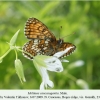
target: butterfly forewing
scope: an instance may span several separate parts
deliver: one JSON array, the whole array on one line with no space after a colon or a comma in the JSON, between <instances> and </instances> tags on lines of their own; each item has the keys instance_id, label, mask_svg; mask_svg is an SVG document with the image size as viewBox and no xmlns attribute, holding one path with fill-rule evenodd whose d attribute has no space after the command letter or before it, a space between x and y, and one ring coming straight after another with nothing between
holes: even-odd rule
<instances>
[{"instance_id":1,"label":"butterfly forewing","mask_svg":"<svg viewBox=\"0 0 100 100\"><path fill-rule=\"evenodd\" d=\"M65 54L62 56L67 56L69 55L75 50L76 46L71 43L65 42L61 41L63 42L59 42L60 40L61 39L57 40L56 40L55 36L51 33L47 27L42 22L35 18L29 18L27 22L26 23L24 31L25 31L25 35L29 40L30 38L30 41L26 43L23 47L23 49L24 53L23 51L24 56L30 59L33 59L34 56L39 55L46 55L51 56L60 51L64 51L67 48L72 47L74 48L72 48Z\"/></svg>"},{"instance_id":2,"label":"butterfly forewing","mask_svg":"<svg viewBox=\"0 0 100 100\"><path fill-rule=\"evenodd\" d=\"M48 39L53 38L57 39L55 37L44 24L37 19L35 18L29 18L27 22L26 21L25 30L24 31L27 38L30 39L37 39L35 38L42 39Z\"/></svg>"}]
</instances>

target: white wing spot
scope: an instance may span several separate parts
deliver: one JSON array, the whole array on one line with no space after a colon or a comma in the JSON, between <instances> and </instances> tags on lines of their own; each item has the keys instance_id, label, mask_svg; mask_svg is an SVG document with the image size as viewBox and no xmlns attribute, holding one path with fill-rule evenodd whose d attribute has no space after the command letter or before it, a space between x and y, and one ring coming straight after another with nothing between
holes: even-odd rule
<instances>
[{"instance_id":1,"label":"white wing spot","mask_svg":"<svg viewBox=\"0 0 100 100\"><path fill-rule=\"evenodd\" d=\"M46 50L47 48L48 47L44 47L43 50Z\"/></svg>"},{"instance_id":2,"label":"white wing spot","mask_svg":"<svg viewBox=\"0 0 100 100\"><path fill-rule=\"evenodd\" d=\"M48 41L46 39L45 43L48 44Z\"/></svg>"},{"instance_id":3,"label":"white wing spot","mask_svg":"<svg viewBox=\"0 0 100 100\"><path fill-rule=\"evenodd\" d=\"M38 39L34 39L34 43L38 43Z\"/></svg>"}]
</instances>

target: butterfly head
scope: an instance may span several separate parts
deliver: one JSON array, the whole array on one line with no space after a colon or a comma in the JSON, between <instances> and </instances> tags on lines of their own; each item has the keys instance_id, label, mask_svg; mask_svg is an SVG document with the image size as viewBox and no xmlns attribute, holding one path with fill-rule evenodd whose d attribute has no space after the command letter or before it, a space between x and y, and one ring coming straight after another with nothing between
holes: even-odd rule
<instances>
[{"instance_id":1,"label":"butterfly head","mask_svg":"<svg viewBox=\"0 0 100 100\"><path fill-rule=\"evenodd\" d=\"M64 42L63 39L59 39L57 42L59 45L63 43Z\"/></svg>"}]
</instances>

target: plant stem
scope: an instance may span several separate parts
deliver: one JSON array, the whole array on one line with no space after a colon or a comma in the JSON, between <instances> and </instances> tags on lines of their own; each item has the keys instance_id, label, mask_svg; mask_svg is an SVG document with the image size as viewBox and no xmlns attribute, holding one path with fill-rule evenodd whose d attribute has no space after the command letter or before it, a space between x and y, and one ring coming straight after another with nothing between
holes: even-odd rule
<instances>
[{"instance_id":1,"label":"plant stem","mask_svg":"<svg viewBox=\"0 0 100 100\"><path fill-rule=\"evenodd\" d=\"M18 58L17 54L17 51L15 49L16 59Z\"/></svg>"},{"instance_id":2,"label":"plant stem","mask_svg":"<svg viewBox=\"0 0 100 100\"><path fill-rule=\"evenodd\" d=\"M0 59L3 59L11 50L12 49L8 49L8 50L4 55L0 57Z\"/></svg>"}]
</instances>

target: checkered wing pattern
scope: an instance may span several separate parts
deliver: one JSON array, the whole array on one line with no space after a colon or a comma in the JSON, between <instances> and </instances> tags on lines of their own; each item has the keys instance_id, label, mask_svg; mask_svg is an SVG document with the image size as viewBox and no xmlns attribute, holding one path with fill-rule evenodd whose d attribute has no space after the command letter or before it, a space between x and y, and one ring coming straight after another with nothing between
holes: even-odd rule
<instances>
[{"instance_id":1,"label":"checkered wing pattern","mask_svg":"<svg viewBox=\"0 0 100 100\"><path fill-rule=\"evenodd\" d=\"M23 47L24 52L23 53L26 58L33 59L33 56L36 56L36 55L53 55L54 54L54 49L52 49L50 44L50 40L44 40L44 39L34 39L34 40L31 40L25 44ZM26 54L25 52L27 52ZM27 53L29 53L27 54Z\"/></svg>"},{"instance_id":2,"label":"checkered wing pattern","mask_svg":"<svg viewBox=\"0 0 100 100\"><path fill-rule=\"evenodd\" d=\"M64 53L63 57L69 56L72 52L73 53L76 48L76 46L71 43L67 42L63 42L57 50L56 52L63 51L67 48L72 47L74 48L71 48L65 55Z\"/></svg>"},{"instance_id":3,"label":"checkered wing pattern","mask_svg":"<svg viewBox=\"0 0 100 100\"><path fill-rule=\"evenodd\" d=\"M35 18L29 18L27 22L26 23L24 31L25 32L25 36L29 39L46 39L55 38L55 37L49 30L42 22Z\"/></svg>"}]
</instances>

